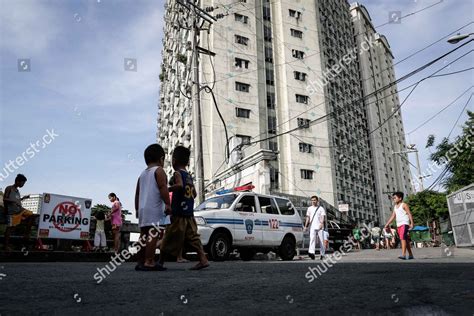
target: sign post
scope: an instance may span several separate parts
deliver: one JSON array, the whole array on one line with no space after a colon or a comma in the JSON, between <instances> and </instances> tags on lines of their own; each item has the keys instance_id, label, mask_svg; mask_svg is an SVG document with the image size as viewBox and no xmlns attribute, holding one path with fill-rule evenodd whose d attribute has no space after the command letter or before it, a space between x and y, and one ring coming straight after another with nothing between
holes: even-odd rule
<instances>
[{"instance_id":1,"label":"sign post","mask_svg":"<svg viewBox=\"0 0 474 316\"><path fill-rule=\"evenodd\" d=\"M64 239L89 240L89 233L91 210L92 200L90 199L68 196L47 193L43 193L43 201L41 209L38 230L38 238L51 238Z\"/></svg>"},{"instance_id":2,"label":"sign post","mask_svg":"<svg viewBox=\"0 0 474 316\"><path fill-rule=\"evenodd\" d=\"M338 208L341 213L347 213L349 210L349 204L340 204L339 203Z\"/></svg>"}]
</instances>

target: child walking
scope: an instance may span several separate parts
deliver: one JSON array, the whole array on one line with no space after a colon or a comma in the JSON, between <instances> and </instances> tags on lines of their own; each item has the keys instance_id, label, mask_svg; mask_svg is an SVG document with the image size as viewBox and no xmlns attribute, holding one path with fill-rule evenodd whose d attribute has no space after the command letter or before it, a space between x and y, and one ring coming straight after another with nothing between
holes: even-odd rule
<instances>
[{"instance_id":1,"label":"child walking","mask_svg":"<svg viewBox=\"0 0 474 316\"><path fill-rule=\"evenodd\" d=\"M173 193L173 197L171 206L172 210L171 224L167 228L161 246L159 261L162 266L166 255L179 256L182 250L189 246L198 252L199 262L190 270L199 270L208 267L209 263L204 252L197 229L197 225L194 218L194 200L196 193L192 178L187 171L186 168L189 163L190 151L187 147L178 146L173 150L172 162L175 172L173 176L174 183L168 190Z\"/></svg>"},{"instance_id":2,"label":"child walking","mask_svg":"<svg viewBox=\"0 0 474 316\"><path fill-rule=\"evenodd\" d=\"M165 157L165 153L162 147L157 144L152 144L145 149L144 156L147 167L141 174L137 183L135 198L135 206L139 220L140 232L140 240L142 244L145 240L145 247L141 247L138 253L138 263L134 270L143 271L160 271L167 270L160 264L155 262L155 256L156 246L159 234L158 228L160 223L171 210L167 182L167 177L163 169Z\"/></svg>"},{"instance_id":3,"label":"child walking","mask_svg":"<svg viewBox=\"0 0 474 316\"><path fill-rule=\"evenodd\" d=\"M402 249L402 255L398 259L407 260L406 255L407 250L409 254L408 259L414 259L414 257L411 249L409 233L409 229L412 229L414 225L413 218L408 205L405 203L403 203L404 194L401 192L395 192L392 198L395 204L394 209L391 216L387 222L384 228L387 229L393 220L396 219L397 226L397 230L399 237L401 241Z\"/></svg>"}]
</instances>

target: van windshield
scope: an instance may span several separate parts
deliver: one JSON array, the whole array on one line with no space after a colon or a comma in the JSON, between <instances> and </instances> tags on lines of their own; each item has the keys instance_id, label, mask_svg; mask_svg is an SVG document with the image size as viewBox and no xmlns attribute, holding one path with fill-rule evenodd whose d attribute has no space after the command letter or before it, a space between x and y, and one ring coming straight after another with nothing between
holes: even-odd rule
<instances>
[{"instance_id":1,"label":"van windshield","mask_svg":"<svg viewBox=\"0 0 474 316\"><path fill-rule=\"evenodd\" d=\"M195 210L196 211L213 210L222 209L226 209L230 207L237 197L239 195L235 194L226 194L228 195L224 195L211 198L205 201L198 206Z\"/></svg>"}]
</instances>

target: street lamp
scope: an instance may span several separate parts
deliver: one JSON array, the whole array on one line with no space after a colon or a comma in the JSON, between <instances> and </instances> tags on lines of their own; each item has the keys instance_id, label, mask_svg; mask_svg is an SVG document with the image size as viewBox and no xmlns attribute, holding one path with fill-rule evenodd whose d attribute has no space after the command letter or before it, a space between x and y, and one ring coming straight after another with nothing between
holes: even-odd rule
<instances>
[{"instance_id":1,"label":"street lamp","mask_svg":"<svg viewBox=\"0 0 474 316\"><path fill-rule=\"evenodd\" d=\"M457 35L451 37L446 41L451 44L455 44L465 39L474 34L474 33L464 34L461 35L459 32Z\"/></svg>"}]
</instances>

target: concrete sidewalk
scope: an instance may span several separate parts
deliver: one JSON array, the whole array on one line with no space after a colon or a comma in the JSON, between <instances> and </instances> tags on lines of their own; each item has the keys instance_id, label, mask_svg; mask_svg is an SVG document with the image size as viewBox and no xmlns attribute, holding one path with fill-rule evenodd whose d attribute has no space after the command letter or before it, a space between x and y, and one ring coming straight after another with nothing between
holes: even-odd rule
<instances>
[{"instance_id":1,"label":"concrete sidewalk","mask_svg":"<svg viewBox=\"0 0 474 316\"><path fill-rule=\"evenodd\" d=\"M378 251L374 249L354 250L343 256L338 262L349 262L354 263L358 262L363 263L372 263L383 262L392 263L396 262L413 263L451 263L474 263L474 248L440 247L430 247L428 248L419 248L413 249L413 252L415 259L411 260L402 260L397 257L401 255L401 249L382 250ZM303 261L312 260L306 255L302 256L297 256L297 261ZM327 256L333 256L332 252L331 254L327 254ZM317 263L318 259L315 260Z\"/></svg>"},{"instance_id":2,"label":"concrete sidewalk","mask_svg":"<svg viewBox=\"0 0 474 316\"><path fill-rule=\"evenodd\" d=\"M438 247L433 248L418 248L413 250L415 259L403 261L397 258L401 255L401 249L383 250L377 251L373 249L361 250L353 250L342 257L338 262L369 263L386 262L395 263L393 262L420 263L425 262L434 263L438 262L443 263L474 263L474 248ZM22 251L4 252L0 251L0 262L108 262L114 254L111 252L105 253L83 252L74 252L70 251L66 252L56 251ZM283 262L274 255L259 254L250 262ZM305 252L301 252L300 255L295 256L294 260L289 262L303 262L312 261ZM190 253L186 256L193 261L197 259L195 254ZM233 254L228 261L240 260ZM133 256L128 261L133 262L137 259ZM327 253L327 257L333 255L333 253ZM320 256L316 255L317 259ZM319 258L314 261L319 261Z\"/></svg>"}]
</instances>

